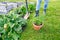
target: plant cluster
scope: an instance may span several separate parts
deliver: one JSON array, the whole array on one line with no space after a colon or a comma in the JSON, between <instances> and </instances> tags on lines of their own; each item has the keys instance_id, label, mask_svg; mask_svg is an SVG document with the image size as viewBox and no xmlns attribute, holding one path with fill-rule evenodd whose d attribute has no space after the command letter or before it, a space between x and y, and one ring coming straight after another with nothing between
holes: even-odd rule
<instances>
[{"instance_id":1,"label":"plant cluster","mask_svg":"<svg viewBox=\"0 0 60 40\"><path fill-rule=\"evenodd\" d=\"M25 24L26 26L27 21L26 23L26 20L21 17L20 16L20 15L13 13L15 12L11 12L7 15L2 15L0 19L0 38L3 40L19 40L21 34L20 33L22 32L22 28Z\"/></svg>"}]
</instances>

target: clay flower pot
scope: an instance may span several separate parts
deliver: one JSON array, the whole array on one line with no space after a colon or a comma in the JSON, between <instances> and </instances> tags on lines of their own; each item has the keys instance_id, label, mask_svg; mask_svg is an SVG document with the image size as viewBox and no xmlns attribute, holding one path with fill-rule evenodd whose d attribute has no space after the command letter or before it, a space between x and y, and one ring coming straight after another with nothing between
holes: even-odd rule
<instances>
[{"instance_id":1,"label":"clay flower pot","mask_svg":"<svg viewBox=\"0 0 60 40\"><path fill-rule=\"evenodd\" d=\"M40 30L43 26L43 24L39 25L39 26L33 23L34 29L35 30Z\"/></svg>"}]
</instances>

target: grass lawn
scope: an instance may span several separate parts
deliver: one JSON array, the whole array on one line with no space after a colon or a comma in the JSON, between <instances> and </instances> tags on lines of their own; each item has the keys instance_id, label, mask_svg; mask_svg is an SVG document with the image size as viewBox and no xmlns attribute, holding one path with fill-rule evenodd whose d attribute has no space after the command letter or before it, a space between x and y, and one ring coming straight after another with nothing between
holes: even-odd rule
<instances>
[{"instance_id":1,"label":"grass lawn","mask_svg":"<svg viewBox=\"0 0 60 40\"><path fill-rule=\"evenodd\" d=\"M60 40L60 1L53 1L49 2L49 7L48 5L47 13L45 17L44 25L41 30L37 31L36 32L33 28L32 22L33 23L34 16L35 12L33 13L31 13L29 20L28 18L28 23L26 29L25 28L24 32L22 32L21 36L21 40ZM43 11L43 7L42 6L44 5L40 6L42 7L40 11L40 13L44 13L41 11Z\"/></svg>"},{"instance_id":2,"label":"grass lawn","mask_svg":"<svg viewBox=\"0 0 60 40\"><path fill-rule=\"evenodd\" d=\"M31 12L30 18L27 20L28 22L26 29L22 32L21 36L21 40L60 40L60 1L58 0L59 1L55 0L54 1L50 1L49 4L47 11L47 13L45 17L44 24L44 25L41 30L37 31L36 32L33 28L33 25L32 25L35 13L36 12L32 13ZM41 11L40 9L40 14L43 13L43 4L42 2ZM16 2L16 0L7 0L7 1L11 1ZM0 2L3 1L4 1L6 0L0 0ZM17 1L19 2L20 0ZM25 0L23 0L23 1L24 1ZM29 0L29 1L30 1L31 0ZM36 1L35 0L35 2L36 2Z\"/></svg>"}]
</instances>

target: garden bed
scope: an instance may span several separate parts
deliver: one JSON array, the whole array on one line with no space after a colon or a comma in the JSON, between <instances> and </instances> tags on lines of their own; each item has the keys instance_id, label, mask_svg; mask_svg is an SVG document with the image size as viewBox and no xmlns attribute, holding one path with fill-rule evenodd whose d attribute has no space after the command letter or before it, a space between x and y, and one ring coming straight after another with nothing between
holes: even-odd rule
<instances>
[{"instance_id":1,"label":"garden bed","mask_svg":"<svg viewBox=\"0 0 60 40\"><path fill-rule=\"evenodd\" d=\"M9 12L7 13L9 14L4 15L0 15L0 38L3 40L20 40L20 37L22 30L23 32L27 24L27 20L24 19L24 17L26 14L26 7L24 5L13 9ZM29 13L31 10L33 12L35 8L32 4L29 4L29 9L28 7L29 11L28 9ZM32 7L34 7L33 11L32 8Z\"/></svg>"},{"instance_id":2,"label":"garden bed","mask_svg":"<svg viewBox=\"0 0 60 40\"><path fill-rule=\"evenodd\" d=\"M26 23L27 23L25 19L24 20L22 16L24 15L18 14L18 8L17 8L12 10L6 15L1 15L0 20L0 35L2 39L3 40L17 40L21 38L19 38L21 34L20 34L22 31L22 27L26 25Z\"/></svg>"}]
</instances>

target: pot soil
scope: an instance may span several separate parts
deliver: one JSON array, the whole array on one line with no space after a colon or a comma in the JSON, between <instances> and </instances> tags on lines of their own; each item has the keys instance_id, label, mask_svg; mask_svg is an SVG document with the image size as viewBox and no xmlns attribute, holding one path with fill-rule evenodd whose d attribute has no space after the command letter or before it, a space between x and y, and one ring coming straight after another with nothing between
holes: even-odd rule
<instances>
[{"instance_id":1,"label":"pot soil","mask_svg":"<svg viewBox=\"0 0 60 40\"><path fill-rule=\"evenodd\" d=\"M43 26L43 24L37 25L33 23L34 29L35 30L40 30Z\"/></svg>"}]
</instances>

